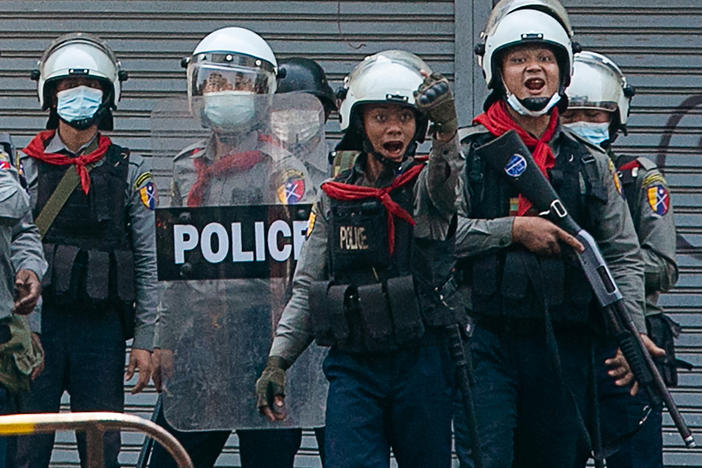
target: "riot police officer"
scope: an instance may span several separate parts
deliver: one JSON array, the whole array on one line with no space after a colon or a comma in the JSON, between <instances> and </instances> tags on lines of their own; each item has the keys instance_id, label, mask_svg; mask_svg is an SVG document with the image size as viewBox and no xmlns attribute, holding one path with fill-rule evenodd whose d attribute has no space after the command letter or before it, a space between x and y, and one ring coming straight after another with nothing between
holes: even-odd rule
<instances>
[{"instance_id":1,"label":"riot police officer","mask_svg":"<svg viewBox=\"0 0 702 468\"><path fill-rule=\"evenodd\" d=\"M265 135L270 103L276 90L277 61L268 43L255 32L239 27L225 27L209 34L198 43L190 57L184 61L188 76L188 101L192 111L201 118L202 125L211 131L209 137L182 150L174 159L171 199L171 207L200 207L272 203L290 204L311 202L316 192L303 163L289 153L283 144L289 128L282 124L280 134ZM231 374L247 369L246 363L254 362L249 356L256 353L256 346L269 346L265 326L270 323L268 306L248 301L252 294L261 302L267 302L266 283L223 278L214 280L188 280L176 285L166 285L162 297L154 355L156 389L168 388L168 378L173 370L174 354L179 354L180 362L198 360L197 349L207 348L206 362L197 364L208 374L216 371L215 361L233 356L235 369L221 369ZM301 442L301 430L257 429L237 429L242 467L291 467ZM196 466L213 466L230 434L231 430L177 430L167 421L168 409L157 421L175 435L187 450ZM203 320L215 311L221 324L216 327L228 337L218 340L190 330L179 330L178 309L187 309L187 315ZM159 468L176 466L163 447L155 447L150 466ZM321 132L321 113L318 108L313 120L316 124L315 137ZM187 401L183 412L196 412L197 404ZM244 323L244 329L228 330L227 324L236 327L235 319ZM287 178L279 179L279 166ZM237 424L226 420L220 427ZM224 401L223 405L233 406L231 402ZM194 413L190 419L199 419Z\"/></svg>"},{"instance_id":2,"label":"riot police officer","mask_svg":"<svg viewBox=\"0 0 702 468\"><path fill-rule=\"evenodd\" d=\"M449 276L453 234L455 186L460 158L455 136L456 113L447 81L439 74L429 74L429 67L415 55L402 51L384 51L364 59L345 80L345 95L340 111L343 137L336 149L357 151L354 166L322 185L321 195L310 216L307 235L295 272L292 296L279 323L267 364L256 385L259 409L272 421L284 419L285 372L312 340L331 347L323 368L329 383L326 417L325 463L334 467L388 467L390 446L401 467L450 466L450 438L451 402L454 391L452 366L440 327L461 319L462 310L450 308L435 300L441 293L448 299L454 285ZM412 157L417 144L424 139L428 119L434 122L433 150L427 164Z\"/></svg>"},{"instance_id":3,"label":"riot police officer","mask_svg":"<svg viewBox=\"0 0 702 468\"><path fill-rule=\"evenodd\" d=\"M33 383L31 392L20 400L22 412L57 412L64 389L70 393L72 411L123 411L123 382L125 339L133 335L134 339L124 380L131 378L138 367L139 378L132 392L137 393L148 383L150 376L150 358L157 304L154 217L157 195L148 161L111 141L99 131L113 128L112 112L121 96L121 83L128 77L110 47L100 39L87 33L71 33L55 39L44 53L31 77L38 81L37 91L42 109L50 111L46 130L37 134L19 154L19 169L25 178L50 269L45 278L42 321L42 335L46 353L46 371ZM17 465L35 467L48 466L53 440L52 434L19 438L18 443ZM108 466L116 466L120 445L120 433L110 432L105 435L105 459ZM80 458L85 461L85 437L78 433Z\"/></svg>"},{"instance_id":4,"label":"riot police officer","mask_svg":"<svg viewBox=\"0 0 702 468\"><path fill-rule=\"evenodd\" d=\"M573 64L572 32L566 11L556 0L502 0L494 7L484 31L478 59L491 92L484 105L485 112L474 119L474 126L461 131L465 160L463 200L457 236L457 252L467 259L462 270L471 300L471 313L476 323L471 345L474 368L474 397L482 462L485 467L526 466L553 467L584 466L589 450L587 389L590 381L592 342L597 338L589 331L597 322L594 312L592 291L570 249L583 249L577 240L547 220L536 216L528 200L511 189L505 175L484 165L475 149L514 129L580 225L593 234L623 294L626 306L641 332L646 332L643 317L643 265L635 232L615 174L605 154L558 126L558 112L566 107L565 89L569 83ZM632 378L620 354L607 361L618 385L627 385ZM661 351L647 341L653 352Z\"/></svg>"},{"instance_id":5,"label":"riot police officer","mask_svg":"<svg viewBox=\"0 0 702 468\"><path fill-rule=\"evenodd\" d=\"M17 172L12 165L11 155L13 151L8 137L7 150L0 149L0 193L4 200L0 207L0 279L0 298L2 305L0 316L0 414L17 413L16 398L20 393L28 391L30 383L43 371L43 351L40 339L40 308L33 312L40 296L41 287L40 282L47 268L38 230L32 222L31 209L28 195L20 184ZM10 438L4 437L0 441L0 466L12 466L6 463L12 454Z\"/></svg>"},{"instance_id":6,"label":"riot police officer","mask_svg":"<svg viewBox=\"0 0 702 468\"><path fill-rule=\"evenodd\" d=\"M575 55L573 77L567 90L568 108L560 117L561 124L593 145L603 147L615 165L638 236L644 260L647 331L652 340L666 351L666 359L660 370L668 385L675 385L677 380L673 338L679 333L679 326L664 314L658 303L659 294L670 290L677 280L678 272L675 256L675 228L670 192L667 183L655 164L647 158L613 153L611 145L620 132L626 133L631 101L634 91L617 65L606 56L591 51L584 51ZM617 451L607 457L607 466L611 468L626 468L662 467L662 419L661 408L650 409L648 399L641 394L631 397L625 389L615 386L602 369L598 385L601 425L604 443ZM604 348L603 354L612 354L610 346Z\"/></svg>"},{"instance_id":7,"label":"riot police officer","mask_svg":"<svg viewBox=\"0 0 702 468\"><path fill-rule=\"evenodd\" d=\"M326 123L332 111L338 110L335 95L327 80L325 72L319 64L313 60L301 57L292 57L279 61L279 74L276 93L280 94L296 92L303 92L311 94L318 98L324 109L324 123ZM294 146L301 146L300 151L308 155L304 162L316 186L329 176L328 151L324 138L318 138L319 133L317 128L311 127L307 123L314 123L315 119L300 119L295 121L306 124L298 128L293 128L288 124L294 120L284 113L277 112L272 115L271 130L275 136L278 118L282 118L285 123L283 126L286 130L285 134L277 137L284 146L294 150Z\"/></svg>"}]
</instances>

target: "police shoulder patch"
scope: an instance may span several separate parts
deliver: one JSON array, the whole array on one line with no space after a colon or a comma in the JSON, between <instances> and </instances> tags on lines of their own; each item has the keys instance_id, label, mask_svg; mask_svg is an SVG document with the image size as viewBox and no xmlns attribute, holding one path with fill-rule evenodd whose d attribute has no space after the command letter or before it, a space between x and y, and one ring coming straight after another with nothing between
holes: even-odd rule
<instances>
[{"instance_id":1,"label":"police shoulder patch","mask_svg":"<svg viewBox=\"0 0 702 468\"><path fill-rule=\"evenodd\" d=\"M286 169L279 177L277 183L277 195L280 202L285 205L298 203L304 198L306 187L305 176L300 170L294 169Z\"/></svg>"},{"instance_id":2,"label":"police shoulder patch","mask_svg":"<svg viewBox=\"0 0 702 468\"><path fill-rule=\"evenodd\" d=\"M136 190L138 191L139 198L141 202L147 209L154 210L158 205L158 195L156 186L151 173L147 171L139 175L136 180L134 185Z\"/></svg>"},{"instance_id":3,"label":"police shoulder patch","mask_svg":"<svg viewBox=\"0 0 702 468\"><path fill-rule=\"evenodd\" d=\"M654 184L646 187L646 197L649 205L654 213L662 216L667 214L670 208L670 196L668 188L663 184Z\"/></svg>"}]
</instances>

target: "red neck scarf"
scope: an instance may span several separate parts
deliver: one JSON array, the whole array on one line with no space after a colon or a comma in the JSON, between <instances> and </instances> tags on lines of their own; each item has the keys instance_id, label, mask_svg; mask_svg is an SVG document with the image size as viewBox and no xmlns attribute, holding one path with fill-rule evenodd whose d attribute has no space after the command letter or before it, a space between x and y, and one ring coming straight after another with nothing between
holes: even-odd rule
<instances>
[{"instance_id":1,"label":"red neck scarf","mask_svg":"<svg viewBox=\"0 0 702 468\"><path fill-rule=\"evenodd\" d=\"M555 166L555 157L548 143L555 133L558 122L558 111L555 107L551 112L549 124L542 137L538 140L518 125L507 111L505 100L498 100L489 107L487 111L477 116L472 122L481 124L487 128L491 134L498 137L510 130L515 130L525 144L532 152L533 159L544 175L548 178L548 170ZM522 216L528 212L532 205L529 201L520 194L517 216Z\"/></svg>"},{"instance_id":2,"label":"red neck scarf","mask_svg":"<svg viewBox=\"0 0 702 468\"><path fill-rule=\"evenodd\" d=\"M367 187L332 181L323 183L321 186L322 190L330 197L338 200L347 201L356 200L373 197L379 199L386 209L387 213L388 245L391 256L394 251L395 232L394 225L394 217L397 217L413 226L416 224L411 215L391 198L390 193L395 189L403 186L415 179L424 167L422 163L413 166L403 173L394 179L390 186L379 188Z\"/></svg>"},{"instance_id":3,"label":"red neck scarf","mask_svg":"<svg viewBox=\"0 0 702 468\"><path fill-rule=\"evenodd\" d=\"M106 153L108 148L111 144L111 140L107 137L102 135L98 135L98 145L96 149L90 153L75 157L71 157L60 153L45 153L45 148L46 144L55 134L56 130L46 130L38 133L22 151L29 156L49 164L58 165L66 165L73 164L80 179L82 189L87 196L90 185L90 178L86 165L91 164L101 159Z\"/></svg>"},{"instance_id":4,"label":"red neck scarf","mask_svg":"<svg viewBox=\"0 0 702 468\"><path fill-rule=\"evenodd\" d=\"M202 158L198 158L192 159L197 173L197 178L188 195L187 202L187 207L197 207L201 205L207 188L212 178L216 176L225 176L229 174L248 170L260 162L264 156L259 150L252 150L241 152L228 155L210 164L209 164Z\"/></svg>"}]
</instances>

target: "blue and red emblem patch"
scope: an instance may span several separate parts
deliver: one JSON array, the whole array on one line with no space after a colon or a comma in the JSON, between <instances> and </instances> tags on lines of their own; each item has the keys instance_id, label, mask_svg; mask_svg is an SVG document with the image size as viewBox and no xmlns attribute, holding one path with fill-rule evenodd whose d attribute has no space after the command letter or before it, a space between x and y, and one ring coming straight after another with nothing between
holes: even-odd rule
<instances>
[{"instance_id":1,"label":"blue and red emblem patch","mask_svg":"<svg viewBox=\"0 0 702 468\"><path fill-rule=\"evenodd\" d=\"M151 180L139 189L139 193L140 199L143 205L147 208L154 211L158 204L158 197L156 187Z\"/></svg>"},{"instance_id":2,"label":"blue and red emblem patch","mask_svg":"<svg viewBox=\"0 0 702 468\"><path fill-rule=\"evenodd\" d=\"M647 196L648 202L653 212L659 215L663 216L669 211L670 203L670 198L668 189L663 184L658 184L647 187Z\"/></svg>"},{"instance_id":3,"label":"blue and red emblem patch","mask_svg":"<svg viewBox=\"0 0 702 468\"><path fill-rule=\"evenodd\" d=\"M300 202L303 198L305 194L305 179L303 173L297 170L290 169L283 174L282 181L277 190L278 199L283 204L295 204Z\"/></svg>"}]
</instances>

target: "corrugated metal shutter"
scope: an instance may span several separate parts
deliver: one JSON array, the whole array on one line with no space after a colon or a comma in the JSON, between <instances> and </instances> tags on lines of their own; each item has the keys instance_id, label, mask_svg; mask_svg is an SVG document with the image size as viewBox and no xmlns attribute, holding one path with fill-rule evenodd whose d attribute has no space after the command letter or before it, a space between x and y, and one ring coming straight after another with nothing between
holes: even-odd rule
<instances>
[{"instance_id":1,"label":"corrugated metal shutter","mask_svg":"<svg viewBox=\"0 0 702 468\"><path fill-rule=\"evenodd\" d=\"M632 0L616 2L593 0L565 0L564 4L569 12L577 38L584 47L607 55L620 65L630 82L636 89L627 136L616 141L616 151L648 156L661 166L671 187L678 235L677 259L680 266L680 278L674 290L662 297L661 301L673 318L683 325L683 333L677 343L680 357L699 366L694 372L682 372L679 388L672 392L692 430L698 434L702 426L702 374L699 367L702 363L702 318L700 311L702 295L702 160L699 156L702 149L702 38L699 31L702 20L702 4L697 0L673 0L662 2L651 0ZM686 450L669 417L664 416L665 466L702 466L702 449Z\"/></svg>"},{"instance_id":2,"label":"corrugated metal shutter","mask_svg":"<svg viewBox=\"0 0 702 468\"><path fill-rule=\"evenodd\" d=\"M149 112L157 99L185 95L185 74L179 63L208 32L223 26L238 25L254 29L269 41L278 58L300 55L318 60L325 69L334 87L339 86L344 76L365 56L384 49L402 48L419 54L436 70L453 80L457 70L460 87L469 91L461 94L459 108L464 115L462 120L468 120L473 112L474 63L472 54L474 33L471 19L474 4L483 5L481 15L486 16L489 9L488 0L438 1L425 2L407 1L199 1L75 0L27 1L0 1L0 15L3 19L0 39L0 129L12 133L17 147L22 147L45 123L46 117L38 108L34 83L28 79L29 73L49 42L60 34L79 30L97 34L109 42L130 74L116 116L115 140L148 157L151 153ZM73 434L59 433L52 466L77 466ZM147 416L157 396L151 388L139 396L126 395L126 411ZM306 433L296 462L301 466L318 466L315 441L311 432ZM123 435L123 450L120 460L126 464L135 464L142 437L127 433ZM222 466L235 466L239 463L233 435L218 463ZM155 171L162 195L168 191L163 182L171 167L168 159L154 161ZM338 119L334 115L327 128L331 140L339 136ZM467 19L458 30L454 28L454 15Z\"/></svg>"}]
</instances>

